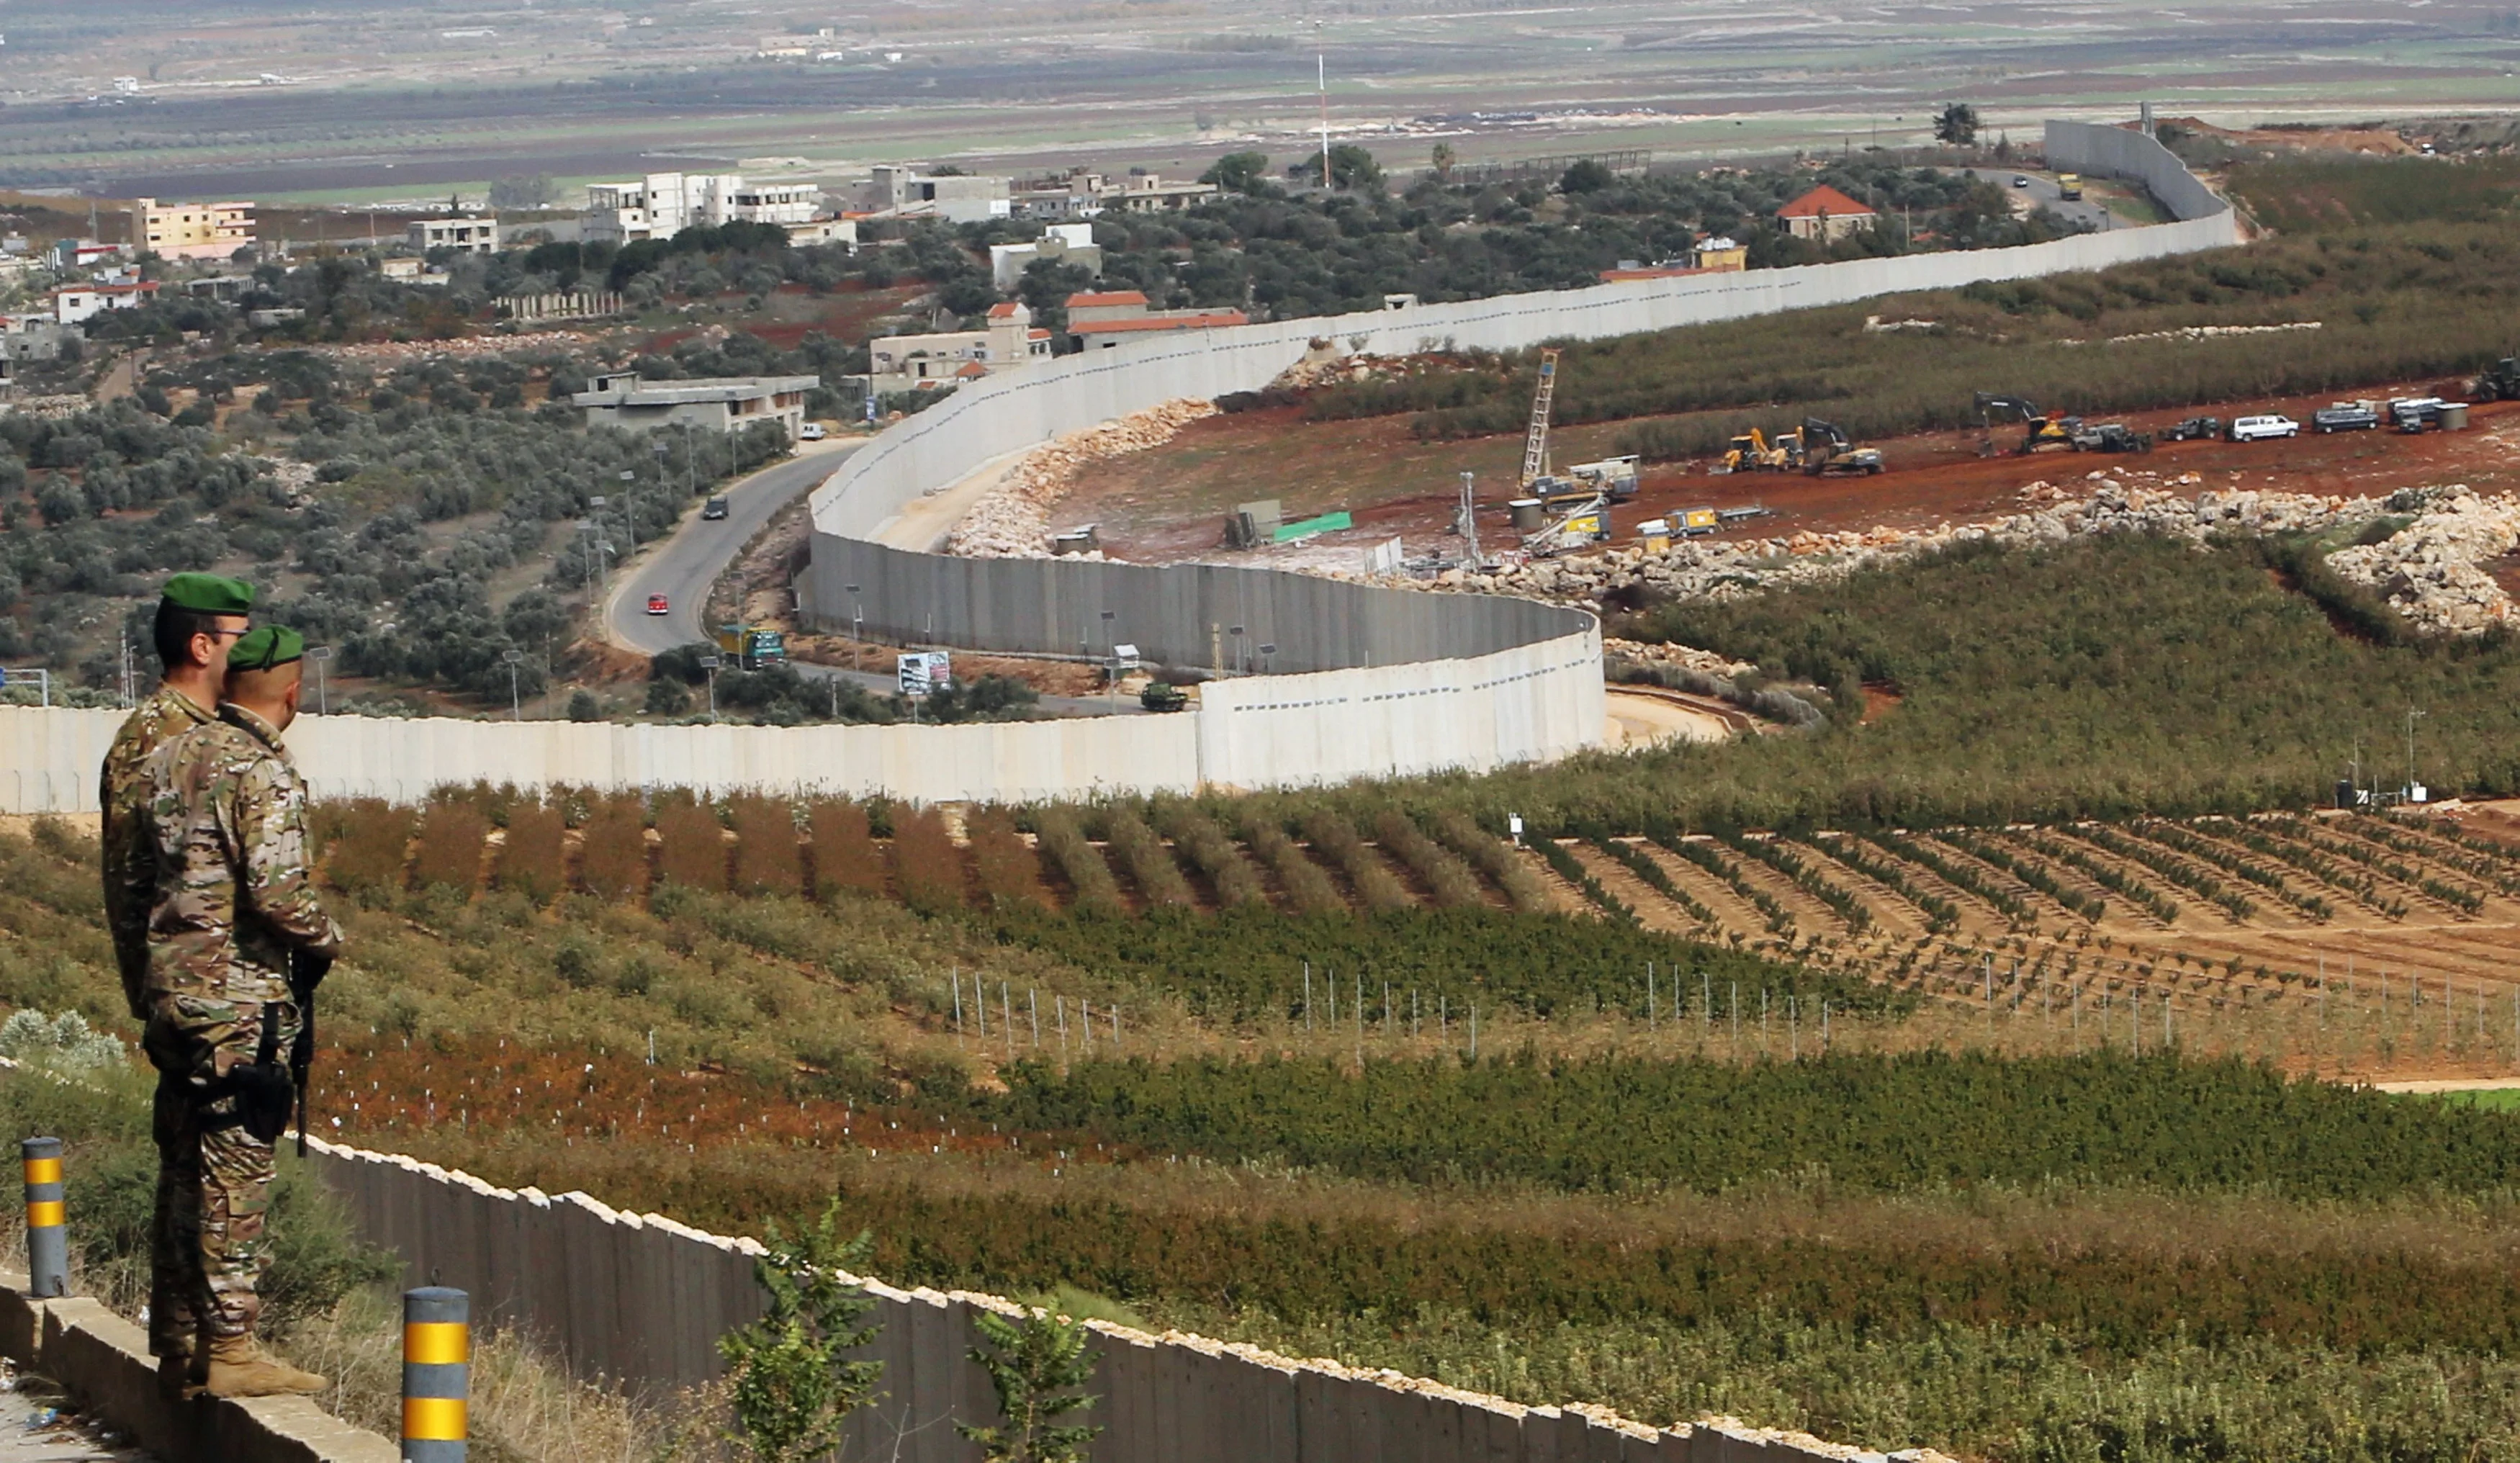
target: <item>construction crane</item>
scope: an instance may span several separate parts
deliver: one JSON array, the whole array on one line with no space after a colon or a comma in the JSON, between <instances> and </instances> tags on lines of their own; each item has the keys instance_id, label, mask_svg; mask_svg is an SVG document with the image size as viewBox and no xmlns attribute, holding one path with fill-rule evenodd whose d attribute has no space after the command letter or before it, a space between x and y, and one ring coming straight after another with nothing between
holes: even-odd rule
<instances>
[{"instance_id":1,"label":"construction crane","mask_svg":"<svg viewBox=\"0 0 2520 1463\"><path fill-rule=\"evenodd\" d=\"M1526 494L1534 483L1549 473L1548 442L1559 349L1545 346L1541 351L1538 379L1527 435L1525 454L1516 491Z\"/></svg>"}]
</instances>

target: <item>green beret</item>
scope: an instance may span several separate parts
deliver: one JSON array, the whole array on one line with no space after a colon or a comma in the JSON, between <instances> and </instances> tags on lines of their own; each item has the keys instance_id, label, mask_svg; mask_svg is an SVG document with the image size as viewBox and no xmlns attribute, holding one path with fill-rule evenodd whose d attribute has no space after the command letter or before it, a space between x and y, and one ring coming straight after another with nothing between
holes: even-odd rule
<instances>
[{"instance_id":1,"label":"green beret","mask_svg":"<svg viewBox=\"0 0 2520 1463\"><path fill-rule=\"evenodd\" d=\"M229 670L255 671L267 670L302 659L306 647L301 633L286 627L267 625L252 630L239 639L228 655Z\"/></svg>"},{"instance_id":2,"label":"green beret","mask_svg":"<svg viewBox=\"0 0 2520 1463\"><path fill-rule=\"evenodd\" d=\"M181 608L202 613L243 615L251 612L254 595L250 586L240 580L208 574L188 572L174 575L163 585L162 596L165 600Z\"/></svg>"}]
</instances>

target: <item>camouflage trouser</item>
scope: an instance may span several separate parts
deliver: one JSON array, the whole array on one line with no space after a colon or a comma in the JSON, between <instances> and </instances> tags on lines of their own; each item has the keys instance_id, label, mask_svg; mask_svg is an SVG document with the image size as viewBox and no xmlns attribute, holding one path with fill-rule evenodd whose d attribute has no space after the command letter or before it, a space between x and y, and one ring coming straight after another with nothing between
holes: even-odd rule
<instances>
[{"instance_id":1,"label":"camouflage trouser","mask_svg":"<svg viewBox=\"0 0 2520 1463\"><path fill-rule=\"evenodd\" d=\"M254 1061L261 1044L263 1004L202 996L154 995L143 1043L159 1075L153 1124L160 1164L152 1239L151 1350L157 1356L187 1356L198 1376L216 1343L250 1336L259 1310L257 1284L268 1260L264 1220L274 1149L235 1122L236 1097L209 1094L234 1066ZM271 1003L276 1050L284 1062L299 1019L293 1002Z\"/></svg>"}]
</instances>

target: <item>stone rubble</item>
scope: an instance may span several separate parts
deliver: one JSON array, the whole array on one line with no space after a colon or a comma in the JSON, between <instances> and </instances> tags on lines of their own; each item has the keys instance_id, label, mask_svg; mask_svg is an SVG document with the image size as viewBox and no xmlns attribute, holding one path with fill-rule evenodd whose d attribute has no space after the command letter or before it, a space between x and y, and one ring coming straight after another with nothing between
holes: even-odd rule
<instances>
[{"instance_id":1,"label":"stone rubble","mask_svg":"<svg viewBox=\"0 0 2520 1463\"><path fill-rule=\"evenodd\" d=\"M1749 674L1758 668L1753 663L1737 661L1717 652L1676 643L1636 642L1604 637L1603 657L1647 665L1668 665L1730 679Z\"/></svg>"},{"instance_id":2,"label":"stone rubble","mask_svg":"<svg viewBox=\"0 0 2520 1463\"><path fill-rule=\"evenodd\" d=\"M1087 468L1095 464L1165 444L1192 422L1218 413L1212 401L1184 397L1058 438L1020 457L990 491L966 513L948 536L947 554L974 557L1045 557L1051 554L1050 513Z\"/></svg>"},{"instance_id":3,"label":"stone rubble","mask_svg":"<svg viewBox=\"0 0 2520 1463\"><path fill-rule=\"evenodd\" d=\"M1730 599L1782 587L1830 582L1864 569L1960 543L1988 541L2015 545L2053 543L2092 534L2135 533L2203 542L2216 532L2306 532L2362 525L2393 513L2418 513L2404 529L2379 544L2339 550L2327 560L2343 578L2371 587L2414 625L2428 631L2475 636L2512 616L2512 601L2481 565L2520 547L2520 498L2475 496L2463 483L2402 493L2387 500L2204 488L2201 474L2095 473L2066 486L2035 482L2018 494L2022 510L1991 520L1916 531L1885 527L1856 531L1800 533L1744 541L1679 540L1657 554L1635 544L1589 555L1508 564L1489 573L1447 571L1425 587L1440 591L1508 594L1590 606L1612 593L1637 589L1675 598Z\"/></svg>"}]
</instances>

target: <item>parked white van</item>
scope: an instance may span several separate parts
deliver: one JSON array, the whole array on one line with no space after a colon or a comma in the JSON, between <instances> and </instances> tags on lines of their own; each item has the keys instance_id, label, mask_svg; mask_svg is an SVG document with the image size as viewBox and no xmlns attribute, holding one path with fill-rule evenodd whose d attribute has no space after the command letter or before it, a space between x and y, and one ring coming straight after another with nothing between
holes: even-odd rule
<instances>
[{"instance_id":1,"label":"parked white van","mask_svg":"<svg viewBox=\"0 0 2520 1463\"><path fill-rule=\"evenodd\" d=\"M2228 430L2229 441L2243 442L2269 438L2289 438L2297 436L2301 428L2298 422L2281 415L2263 415L2237 418L2232 421Z\"/></svg>"}]
</instances>

